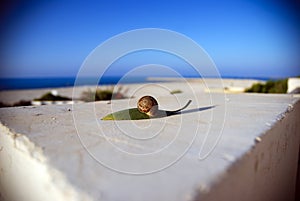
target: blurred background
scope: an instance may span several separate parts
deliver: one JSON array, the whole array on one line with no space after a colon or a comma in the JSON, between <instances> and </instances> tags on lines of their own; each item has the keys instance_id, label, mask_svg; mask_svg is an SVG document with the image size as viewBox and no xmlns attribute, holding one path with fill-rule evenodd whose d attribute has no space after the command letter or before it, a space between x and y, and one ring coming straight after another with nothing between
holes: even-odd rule
<instances>
[{"instance_id":1,"label":"blurred background","mask_svg":"<svg viewBox=\"0 0 300 201\"><path fill-rule=\"evenodd\" d=\"M15 0L11 1L1 1L0 24L1 29L0 34L0 71L1 89L19 88L27 84L27 88L38 86L48 86L50 82L54 82L58 86L72 85L81 65L93 49L106 40L118 34L135 29L148 28L158 28L172 30L183 34L198 43L211 57L215 63L222 77L239 78L276 79L300 75L300 50L299 5L298 1L270 0L258 0L198 1L154 0L150 1L142 0L103 0L97 1L55 0L51 1L41 0L30 0L24 1ZM136 65L136 61L148 58L145 64L159 58L168 58L172 66L180 68L182 64L177 58L173 59L168 55L162 55L146 52L116 63L115 71L111 71L110 76L122 76L117 69ZM184 76L189 77L198 76L188 71Z\"/></svg>"}]
</instances>

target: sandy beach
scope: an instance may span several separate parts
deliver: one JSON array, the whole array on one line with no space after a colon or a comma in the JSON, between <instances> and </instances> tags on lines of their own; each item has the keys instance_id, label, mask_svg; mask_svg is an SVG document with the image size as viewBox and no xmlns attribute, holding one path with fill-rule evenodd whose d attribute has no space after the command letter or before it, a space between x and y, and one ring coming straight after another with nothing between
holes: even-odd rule
<instances>
[{"instance_id":1,"label":"sandy beach","mask_svg":"<svg viewBox=\"0 0 300 201\"><path fill-rule=\"evenodd\" d=\"M151 85L156 85L157 89L156 94L161 96L170 95L169 91L180 90L184 94L204 91L208 93L212 92L221 93L243 93L244 89L250 87L254 83L263 82L259 80L237 79L198 79L192 78L188 79L168 78L150 78L150 80L156 81L155 83L125 84L120 85L116 85L115 91L116 90L121 87L128 97L137 96L139 91L142 93L147 93L147 87ZM73 87L51 88L37 89L15 90L6 90L0 91L0 102L7 104L12 104L19 101L24 100L30 101L36 98L40 97L44 94L53 90L57 91L59 95L68 97L76 99L80 99L82 92L89 90L95 89L97 86L77 86L75 91ZM98 88L103 89L112 89L115 85L105 85L101 86L98 86ZM150 93L152 91L148 91Z\"/></svg>"}]
</instances>

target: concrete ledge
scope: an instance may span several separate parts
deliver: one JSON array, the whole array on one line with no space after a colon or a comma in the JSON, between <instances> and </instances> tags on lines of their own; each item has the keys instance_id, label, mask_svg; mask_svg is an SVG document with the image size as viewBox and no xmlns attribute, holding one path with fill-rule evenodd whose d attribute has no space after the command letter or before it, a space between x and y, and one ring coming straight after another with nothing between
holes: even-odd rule
<instances>
[{"instance_id":1,"label":"concrete ledge","mask_svg":"<svg viewBox=\"0 0 300 201\"><path fill-rule=\"evenodd\" d=\"M112 111L110 105L105 102L78 104L70 111L70 105L62 105L10 108L0 108L0 190L2 198L16 200L152 200L290 200L294 200L299 146L299 118L300 108L299 97L291 95L278 95L234 94L226 96L225 105L220 101L218 106L212 109L196 110L210 105L210 95L200 92L189 108L190 112L168 118L134 122L136 126L144 128L143 136L153 135L153 129L146 129L150 121L154 129L161 124L165 125L164 130L157 140L146 144L137 144L132 140L118 136L122 134L119 125L125 130L130 122L124 122L118 125L113 122L98 122L99 118ZM87 152L87 148L99 157L112 165L119 165L120 169L131 169L142 170L174 157L181 148L190 143L189 138L193 136L192 129L197 124L197 137L183 157L171 166L152 174L132 175L114 171L100 164ZM169 141L174 135L174 130L178 130L178 137L168 152L163 152L157 157L130 163L129 158L124 157L106 143L108 139L120 147L133 152L142 153L157 149L158 145L162 145ZM199 160L199 151L206 139L206 145L213 144L213 140L218 139L219 129L211 130L208 137L206 134L210 128L216 125L223 126L224 116L218 116L226 107L226 116L221 138L217 145L207 156ZM163 107L176 107L178 103L174 102L168 97L161 96L158 100ZM126 99L115 102L121 108L127 105ZM75 130L73 115L81 117ZM186 96L177 95L179 102L186 102ZM224 98L217 94L211 94L216 100ZM77 135L78 129L83 132L80 140ZM104 138L99 131L99 126L106 135ZM216 115L213 121L211 115ZM182 127L177 126L184 122ZM91 114L91 109L96 112ZM86 146L82 146L82 140Z\"/></svg>"},{"instance_id":2,"label":"concrete ledge","mask_svg":"<svg viewBox=\"0 0 300 201\"><path fill-rule=\"evenodd\" d=\"M299 101L285 113L279 119L273 127L255 141L258 143L241 158L233 164L213 187L209 193L203 194L199 193L197 200L213 201L214 200L243 200L247 201L258 200L264 201L265 200L279 201L286 200L295 200L296 193L297 173L298 169L300 133L300 103Z\"/></svg>"},{"instance_id":3,"label":"concrete ledge","mask_svg":"<svg viewBox=\"0 0 300 201\"><path fill-rule=\"evenodd\" d=\"M0 126L1 140L1 161L0 159L1 167L1 174L0 184L1 200L30 200L34 201L47 200L86 200L84 193L80 193L79 188L75 191L66 180L65 176L54 168L47 164L47 160L43 154L41 148L34 145L26 136L14 133L1 124Z\"/></svg>"}]
</instances>

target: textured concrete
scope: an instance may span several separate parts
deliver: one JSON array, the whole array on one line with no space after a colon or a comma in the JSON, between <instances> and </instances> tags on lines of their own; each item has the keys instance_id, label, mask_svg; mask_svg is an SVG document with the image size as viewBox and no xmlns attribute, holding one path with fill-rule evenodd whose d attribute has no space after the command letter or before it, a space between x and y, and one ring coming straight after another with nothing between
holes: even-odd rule
<instances>
[{"instance_id":1,"label":"textured concrete","mask_svg":"<svg viewBox=\"0 0 300 201\"><path fill-rule=\"evenodd\" d=\"M217 200L242 200L246 201L259 200L263 201L266 200L278 201L285 200L291 200L289 201L299 200L299 195L295 199L296 184L299 180L297 182L297 174L299 162L300 122L300 102L299 102L288 110L294 110L282 115L274 126L263 135L257 139L257 145L250 150L247 154L233 165L222 178L220 182L212 188L211 192L204 195L198 195L198 200L212 201Z\"/></svg>"},{"instance_id":2,"label":"textured concrete","mask_svg":"<svg viewBox=\"0 0 300 201\"><path fill-rule=\"evenodd\" d=\"M251 200L251 196L257 200L264 200L268 198L276 198L273 194L292 200L294 196L299 145L299 97L291 95L264 95L250 94L226 95L217 93L207 94L201 90L193 95L188 92L174 96L165 96L157 92L156 96L162 109L175 109L191 98L194 102L181 114L165 118L136 121L101 121L100 118L113 111L134 106L137 97L133 99L105 102L89 103L70 105L6 108L0 109L0 165L1 169L0 189L3 197L11 197L16 200L173 200L240 200L246 197ZM268 192L263 196L264 191Z\"/></svg>"}]
</instances>

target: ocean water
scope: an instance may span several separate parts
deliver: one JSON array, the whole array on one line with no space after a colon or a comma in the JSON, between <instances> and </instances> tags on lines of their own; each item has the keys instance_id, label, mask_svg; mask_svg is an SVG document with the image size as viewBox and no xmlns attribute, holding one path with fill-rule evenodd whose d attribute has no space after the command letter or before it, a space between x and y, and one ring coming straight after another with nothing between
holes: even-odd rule
<instances>
[{"instance_id":1,"label":"ocean water","mask_svg":"<svg viewBox=\"0 0 300 201\"><path fill-rule=\"evenodd\" d=\"M6 90L27 89L49 88L68 87L73 87L76 79L75 77L61 77L59 78L0 78L0 90ZM119 82L121 78L122 77L102 77L100 81L98 83L99 85L110 84L115 84ZM124 83L136 83L149 82L146 77L131 77L133 78L122 79L121 82ZM76 85L95 85L95 79L93 78L81 78L79 84L77 81Z\"/></svg>"},{"instance_id":2,"label":"ocean water","mask_svg":"<svg viewBox=\"0 0 300 201\"><path fill-rule=\"evenodd\" d=\"M76 79L75 77L62 77L60 78L0 78L0 90L5 90L28 89L49 88L68 87L73 87ZM117 84L120 80L120 82L125 84L128 83L142 83L157 82L159 81L148 80L147 77L130 77L125 79L121 79L121 77L102 77L100 81L98 83L99 85L110 84ZM95 79L91 78L83 78L85 79L80 79L80 83L77 83L77 85L95 85ZM247 77L232 77L228 76L223 78L242 79L252 79L265 80L269 80L269 78ZM192 78L194 77L189 77Z\"/></svg>"}]
</instances>

